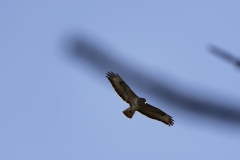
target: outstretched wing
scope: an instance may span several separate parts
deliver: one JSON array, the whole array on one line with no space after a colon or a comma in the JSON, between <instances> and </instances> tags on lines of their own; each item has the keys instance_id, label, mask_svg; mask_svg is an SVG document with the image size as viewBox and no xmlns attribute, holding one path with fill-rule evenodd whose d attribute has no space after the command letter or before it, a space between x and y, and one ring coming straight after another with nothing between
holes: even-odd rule
<instances>
[{"instance_id":1,"label":"outstretched wing","mask_svg":"<svg viewBox=\"0 0 240 160\"><path fill-rule=\"evenodd\" d=\"M145 105L141 105L139 110L138 111L142 114L148 117L162 122L166 124L167 125L172 126L174 123L174 121L171 116L170 116L161 110L147 103Z\"/></svg>"},{"instance_id":2,"label":"outstretched wing","mask_svg":"<svg viewBox=\"0 0 240 160\"><path fill-rule=\"evenodd\" d=\"M106 77L107 77L110 82L117 93L122 99L128 103L130 103L133 99L138 98L138 97L131 89L122 79L118 74L114 74L113 72L108 72Z\"/></svg>"}]
</instances>

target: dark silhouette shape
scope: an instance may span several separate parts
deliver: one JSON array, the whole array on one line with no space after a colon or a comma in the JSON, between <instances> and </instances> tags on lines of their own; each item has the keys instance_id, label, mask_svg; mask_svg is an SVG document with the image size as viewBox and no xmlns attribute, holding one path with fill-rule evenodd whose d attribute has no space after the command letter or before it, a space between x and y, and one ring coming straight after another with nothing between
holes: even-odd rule
<instances>
[{"instance_id":1,"label":"dark silhouette shape","mask_svg":"<svg viewBox=\"0 0 240 160\"><path fill-rule=\"evenodd\" d=\"M219 47L217 47L213 45L212 44L209 48L210 52L222 58L223 59L224 59L229 62L235 65L240 69L240 59L236 57L235 57L230 53L218 48Z\"/></svg>"},{"instance_id":2,"label":"dark silhouette shape","mask_svg":"<svg viewBox=\"0 0 240 160\"><path fill-rule=\"evenodd\" d=\"M141 88L151 96L169 103L168 108L172 107L176 111L184 111L179 114L186 115L181 117L186 117L190 114L209 121L219 122L222 124L226 124L234 126L240 126L240 109L236 109L240 104L223 104L220 102L208 99L203 99L196 97L194 97L190 94L184 94L180 92L173 87L168 82L168 86L161 78L155 79L150 78L150 76L146 76L144 73L135 71L127 67L127 65L113 58L111 58L110 53L108 55L98 47L88 40L76 37L72 37L68 43L67 48L70 53L71 57L87 62L96 69L100 71L104 77L106 71L112 70L121 74L128 78L128 82L135 84L135 87ZM156 73L159 75L165 75L162 73ZM212 97L216 97L213 94Z\"/></svg>"},{"instance_id":3,"label":"dark silhouette shape","mask_svg":"<svg viewBox=\"0 0 240 160\"><path fill-rule=\"evenodd\" d=\"M123 100L124 101L129 104L129 107L123 111L123 114L127 117L131 119L136 111L137 111L146 116L152 119L154 119L162 122L166 124L167 125L172 126L174 123L174 121L171 116L170 116L158 108L155 107L147 103L145 98L141 98L136 95L132 90L119 75L112 72L108 72L106 77L107 77L110 82L112 86L116 92Z\"/></svg>"}]
</instances>

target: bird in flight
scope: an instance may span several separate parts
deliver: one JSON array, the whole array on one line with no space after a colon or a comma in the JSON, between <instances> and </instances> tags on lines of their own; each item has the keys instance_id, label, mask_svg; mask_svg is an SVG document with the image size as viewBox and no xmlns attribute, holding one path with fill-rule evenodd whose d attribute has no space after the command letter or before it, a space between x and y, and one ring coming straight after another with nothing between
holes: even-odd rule
<instances>
[{"instance_id":1,"label":"bird in flight","mask_svg":"<svg viewBox=\"0 0 240 160\"><path fill-rule=\"evenodd\" d=\"M108 72L106 77L107 77L113 87L117 93L125 102L129 104L130 107L123 111L123 113L126 117L131 118L132 118L135 112L136 111L137 111L146 116L152 119L154 119L162 122L166 124L167 125L172 126L174 123L174 121L171 116L170 116L161 110L147 103L145 98L141 98L136 95L131 89L123 80L118 74L114 74L113 72Z\"/></svg>"}]
</instances>

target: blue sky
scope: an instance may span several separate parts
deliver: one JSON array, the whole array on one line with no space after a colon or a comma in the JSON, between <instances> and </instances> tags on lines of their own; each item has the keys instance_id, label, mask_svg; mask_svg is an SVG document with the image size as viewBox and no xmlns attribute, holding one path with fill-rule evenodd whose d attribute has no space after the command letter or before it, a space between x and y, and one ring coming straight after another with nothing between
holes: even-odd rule
<instances>
[{"instance_id":1,"label":"blue sky","mask_svg":"<svg viewBox=\"0 0 240 160\"><path fill-rule=\"evenodd\" d=\"M140 72L144 75L158 79L164 75L164 79L183 94L190 94L201 99L209 99L234 106L239 106L240 86L240 70L210 53L207 48L211 43L239 57L240 27L240 1L193 1L187 0L181 1L54 1L0 1L0 71L1 75L0 92L0 158L5 160L80 159L136 159L140 160L149 159L219 159L239 159L240 138L238 126L232 126L227 123L219 123L215 120L200 118L193 114L180 112L173 109L170 104L150 95L143 88L135 86L131 76L127 76L123 71L114 70L98 70L84 60L73 61L67 56L68 52L64 47L65 40L71 35L75 35L87 41L107 55L122 62L133 70ZM121 113L127 106L115 93L105 76L107 71L112 71L119 73L139 96L146 98L149 103L163 110L173 117L175 124L172 128L158 122L147 118L137 113L130 121Z\"/></svg>"}]
</instances>

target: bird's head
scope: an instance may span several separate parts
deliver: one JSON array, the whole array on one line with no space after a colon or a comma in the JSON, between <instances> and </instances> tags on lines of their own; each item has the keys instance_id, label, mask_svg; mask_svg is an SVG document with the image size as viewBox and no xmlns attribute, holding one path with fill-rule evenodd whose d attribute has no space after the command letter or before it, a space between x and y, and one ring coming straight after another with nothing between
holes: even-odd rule
<instances>
[{"instance_id":1,"label":"bird's head","mask_svg":"<svg viewBox=\"0 0 240 160\"><path fill-rule=\"evenodd\" d=\"M145 104L146 103L146 99L144 98L139 98L137 102L139 104Z\"/></svg>"}]
</instances>

